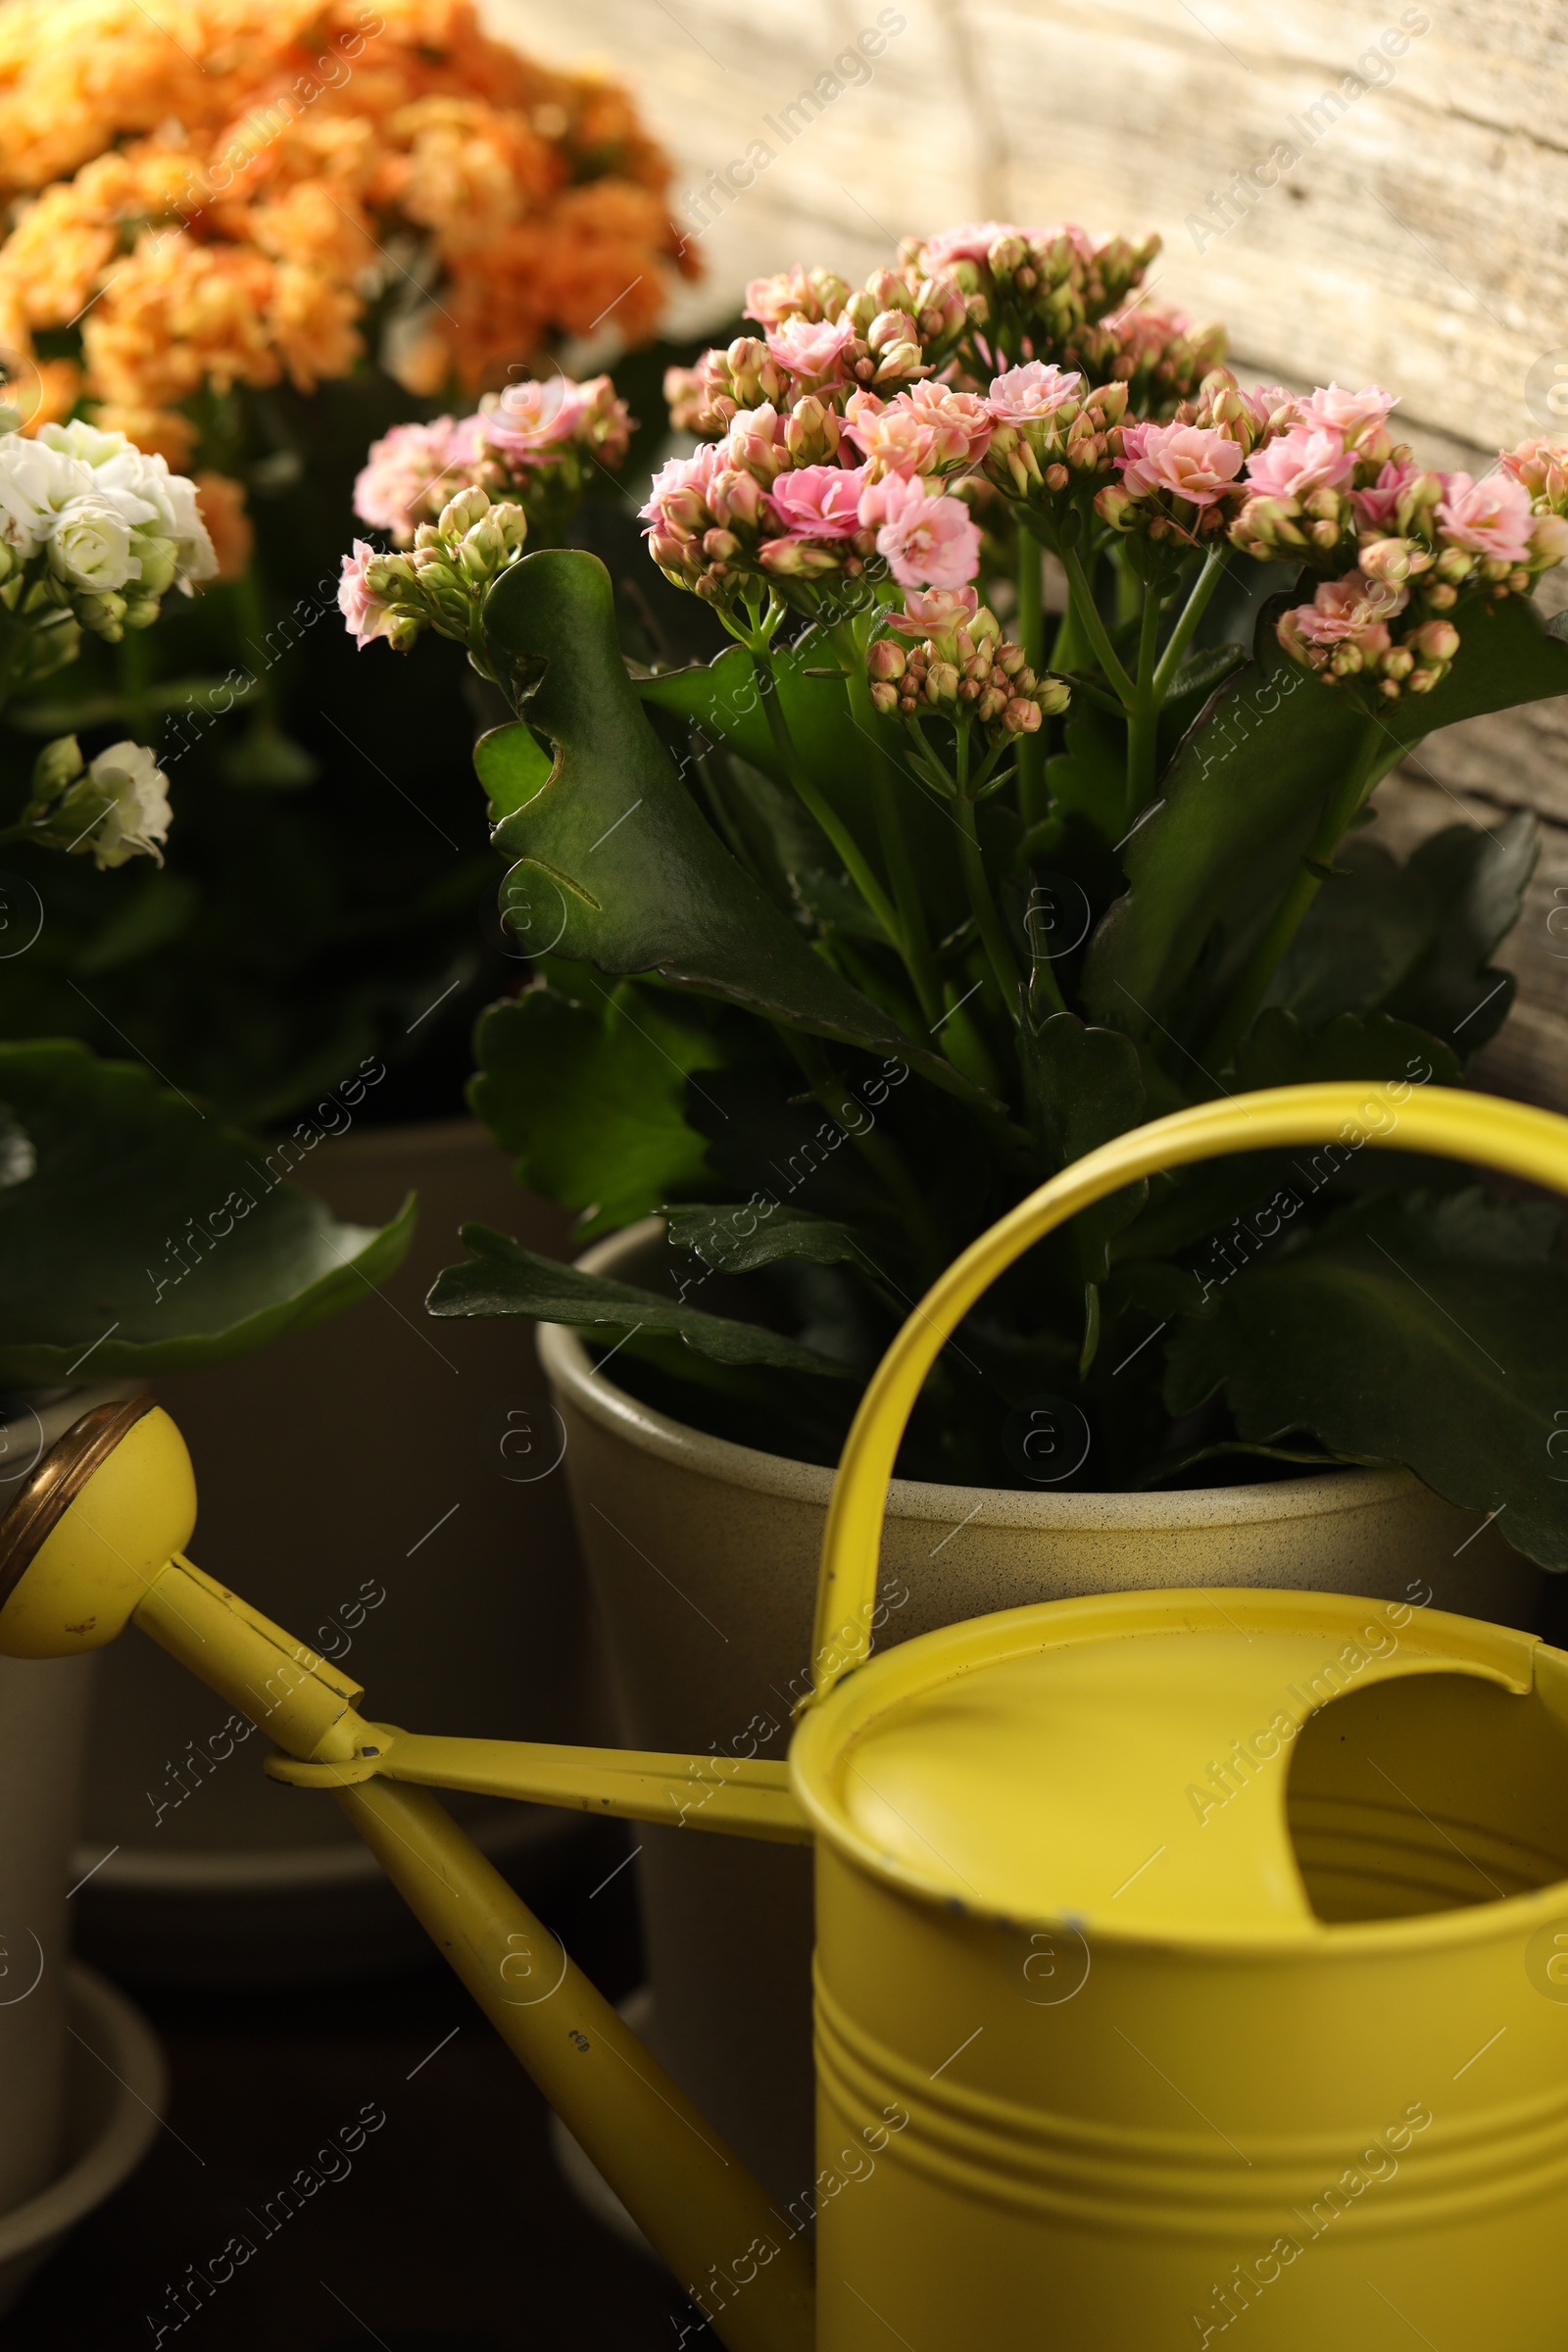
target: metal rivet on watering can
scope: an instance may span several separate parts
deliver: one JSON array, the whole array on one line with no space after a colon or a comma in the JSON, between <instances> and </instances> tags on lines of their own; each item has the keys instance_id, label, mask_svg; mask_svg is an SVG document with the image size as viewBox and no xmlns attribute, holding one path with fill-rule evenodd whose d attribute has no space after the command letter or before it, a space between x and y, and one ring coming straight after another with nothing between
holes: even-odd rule
<instances>
[{"instance_id":1,"label":"metal rivet on watering can","mask_svg":"<svg viewBox=\"0 0 1568 2352\"><path fill-rule=\"evenodd\" d=\"M914 2347L1044 2344L1133 2352L1241 2340L1266 2352L1361 2352L1402 2341L1538 2352L1561 2345L1568 2250L1568 1658L1524 1635L1409 1606L1301 1593L1132 1594L1009 1612L910 1641L844 1684L803 1723L791 1756L796 1788L817 1830L818 2352L858 2352L876 2336L867 2313Z\"/></svg>"}]
</instances>

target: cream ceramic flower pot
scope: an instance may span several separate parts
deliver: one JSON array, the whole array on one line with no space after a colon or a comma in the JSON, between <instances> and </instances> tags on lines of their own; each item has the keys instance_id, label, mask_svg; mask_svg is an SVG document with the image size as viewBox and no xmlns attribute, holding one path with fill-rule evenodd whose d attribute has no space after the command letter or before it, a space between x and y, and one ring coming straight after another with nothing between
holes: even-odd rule
<instances>
[{"instance_id":1,"label":"cream ceramic flower pot","mask_svg":"<svg viewBox=\"0 0 1568 2352\"><path fill-rule=\"evenodd\" d=\"M420 1218L409 1259L380 1293L238 1363L158 1379L154 1387L189 1443L200 1495L194 1556L363 1681L376 1715L450 1734L592 1741L603 1728L587 1641L585 1597L560 1461L564 1441L524 1334L509 1322L432 1322L422 1304L435 1273L464 1254L457 1228L469 1217L501 1227L537 1251L564 1251L566 1216L517 1186L505 1155L477 1120L358 1130L318 1148L299 1174L344 1220L381 1222L417 1189ZM79 1873L93 1872L75 1900L89 1956L133 1982L204 1985L318 1981L402 1965L423 1953L425 1937L335 1805L269 1782L260 1767L267 1741L139 1635L101 1653ZM574 1816L460 1796L452 1806L500 1867L527 1887L579 1827Z\"/></svg>"},{"instance_id":2,"label":"cream ceramic flower pot","mask_svg":"<svg viewBox=\"0 0 1568 2352\"><path fill-rule=\"evenodd\" d=\"M73 1851L79 1830L94 1658L46 1661L0 1659L0 2218L9 2214L55 2181L64 2159L68 2078L68 1972L72 1926ZM82 1412L122 1392L112 1384L90 1388L36 1391L0 1399L0 1511L6 1509L43 1454Z\"/></svg>"},{"instance_id":3,"label":"cream ceramic flower pot","mask_svg":"<svg viewBox=\"0 0 1568 2352\"><path fill-rule=\"evenodd\" d=\"M829 1470L729 1444L651 1411L595 1371L581 1336L564 1327L541 1327L538 1348L567 1433L566 1464L585 1560L603 1623L622 1740L639 1748L782 1757L792 1704L807 1687L815 1573L833 1474ZM1542 1575L1479 1519L1441 1500L1403 1469L1346 1471L1242 1487L1146 1494L1002 1491L892 1482L883 1540L879 1645L965 1617L1044 1599L1162 1586L1297 1588L1417 1600L1527 1627L1541 1604ZM797 2197L813 2180L810 2035L810 1861L808 1852L671 1828L639 1830L639 1878L654 2002L648 2036L661 2058L778 2197ZM653 1219L589 1250L584 1266L633 1280L661 1234Z\"/></svg>"}]
</instances>

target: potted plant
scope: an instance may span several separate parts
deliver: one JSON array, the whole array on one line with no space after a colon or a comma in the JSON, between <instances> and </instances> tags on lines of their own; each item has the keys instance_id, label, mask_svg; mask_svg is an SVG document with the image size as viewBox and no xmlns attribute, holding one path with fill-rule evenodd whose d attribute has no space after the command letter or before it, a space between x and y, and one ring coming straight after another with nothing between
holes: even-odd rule
<instances>
[{"instance_id":1,"label":"potted plant","mask_svg":"<svg viewBox=\"0 0 1568 2352\"><path fill-rule=\"evenodd\" d=\"M197 480L220 569L202 597L169 612L159 632L87 643L73 668L18 686L3 718L14 761L70 733L89 755L127 735L152 748L180 811L165 859L97 882L56 859L43 933L23 965L0 962L0 1038L77 1037L109 1056L134 1049L188 1096L250 1127L288 1132L340 1219L379 1224L416 1188L431 1213L383 1308L237 1370L168 1372L161 1392L188 1429L202 1480L205 1523L266 1605L288 1617L353 1596L319 1581L334 1549L393 1563L455 1504L358 1640L385 1700L433 1666L427 1584L444 1578L456 1682L460 1600L521 1633L512 1561L519 1533L539 1564L529 1654L583 1649L570 1525L554 1484L514 1484L519 1463L483 1433L503 1403L551 1426L536 1372L510 1381L492 1344L413 1337L422 1293L456 1244L432 1239L485 1194L498 1220L511 1186L499 1152L462 1104L471 1019L517 968L496 917L482 809L472 793L467 737L498 712L467 708L462 649L432 644L410 671L363 664L337 625L336 566L368 441L408 449L524 365L547 376L567 339L612 338L621 389L652 417L662 355L644 353L676 276L696 267L667 217L667 165L623 90L595 71L557 72L484 32L470 4L193 5L173 21L97 0L23 3L0 26L0 362L29 432L73 416L119 428ZM117 1846L76 1898L93 1945L115 1968L154 1977L323 1965L341 1896L340 1965L394 1950L403 1914L335 1824L226 1772L206 1789L207 1713L181 1682L128 1650L103 1662L82 1873ZM496 1651L474 1723L501 1730L552 1703L562 1738L584 1737L585 1690L557 1672L521 1692ZM619 516L613 438L584 457L585 534ZM538 1250L565 1246L565 1219L535 1202L523 1236ZM535 1825L498 1806L490 1822L520 1841ZM299 1861L292 1906L278 1892L286 1851ZM274 1472L256 1507L257 1443Z\"/></svg>"},{"instance_id":2,"label":"potted plant","mask_svg":"<svg viewBox=\"0 0 1568 2352\"><path fill-rule=\"evenodd\" d=\"M172 820L166 776L148 746L125 737L87 757L74 733L46 742L26 775L5 774L0 985L14 1015L0 1050L0 1510L14 1502L52 1443L86 1409L167 1368L224 1361L327 1315L392 1271L409 1243L414 1202L380 1231L345 1225L290 1181L299 1148L252 1143L141 1063L98 1058L80 1040L16 1033L47 998L31 987L55 874L74 858L103 906L126 866L160 859ZM218 569L194 484L113 430L54 424L27 440L0 414L0 703L71 668L85 642L116 644L158 625L170 590L192 592ZM69 2014L96 2023L146 2080L145 2035L68 1974L67 1865L76 1828L86 1738L87 1661L0 1675L0 2084L8 2119L0 2205L8 2215L29 2205L84 2148L66 2146ZM104 2112L92 2129L124 2139L124 2119ZM58 2198L35 2216L40 2245ZM345 1073L363 1100L371 1072ZM98 2164L99 2195L120 2177Z\"/></svg>"},{"instance_id":3,"label":"potted plant","mask_svg":"<svg viewBox=\"0 0 1568 2352\"><path fill-rule=\"evenodd\" d=\"M1044 1176L1148 1116L1223 1092L1340 1075L1368 1081L1368 1124L1392 1122L1412 1087L1448 1083L1505 1015L1512 985L1489 960L1514 919L1534 853L1529 823L1438 835L1402 865L1361 833L1377 782L1434 726L1568 689L1568 652L1530 591L1568 549L1563 461L1533 443L1479 481L1418 467L1381 391L1246 392L1218 363L1223 344L1139 295L1152 246L985 223L916 240L858 291L825 270L752 284L748 335L672 382L675 415L705 439L660 472L644 511L656 563L712 612L733 643L710 663L627 672L605 574L582 553L508 549L468 626L470 650L518 713L478 745L514 927L537 947L532 984L482 1018L473 1098L529 1183L579 1210L583 1238L616 1234L569 1273L480 1228L430 1298L435 1314L539 1317L631 1740L778 1754L805 1673L811 1570L832 1464L865 1374L937 1267ZM885 1639L978 1609L1115 1583L1301 1583L1446 1599L1508 1618L1533 1606L1540 1570L1568 1566L1568 1514L1554 1461L1564 1286L1551 1212L1363 1149L1366 1128L1295 1161L1238 1160L1128 1190L1000 1283L946 1353L911 1423L889 1514ZM805 1987L806 1891L781 1858L664 1837L643 1853L661 2046L778 2187L805 2157ZM438 618L416 555L407 572L360 561L358 624L402 640ZM797 2044L760 2030L758 1936L796 1982ZM428 530L427 570L452 575L494 522L460 503ZM1045 613L1043 554L1066 594Z\"/></svg>"}]
</instances>

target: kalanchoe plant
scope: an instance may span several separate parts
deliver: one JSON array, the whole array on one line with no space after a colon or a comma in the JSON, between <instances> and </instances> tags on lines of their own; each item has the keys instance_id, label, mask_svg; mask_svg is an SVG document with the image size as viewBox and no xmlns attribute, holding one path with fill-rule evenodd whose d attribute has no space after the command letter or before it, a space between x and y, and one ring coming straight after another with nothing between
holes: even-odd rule
<instances>
[{"instance_id":1,"label":"kalanchoe plant","mask_svg":"<svg viewBox=\"0 0 1568 2352\"><path fill-rule=\"evenodd\" d=\"M133 1375L220 1361L333 1311L396 1267L412 1232L413 1202L381 1233L337 1224L320 1202L282 1181L304 1155L299 1143L267 1149L216 1120L146 1067L99 1059L73 1039L0 1041L0 1391ZM87 631L111 641L153 626L172 587L190 592L216 569L192 482L115 433L80 423L45 426L29 440L0 412L0 701L72 663ZM32 1001L29 955L49 924L56 860L37 851L88 857L105 873L140 857L160 862L172 818L166 777L149 748L125 738L87 758L74 733L45 743L24 785L4 779L0 846L21 855L1 880L0 984L22 1019ZM104 881L106 935L112 929L115 881ZM363 1101L370 1077L344 1071Z\"/></svg>"},{"instance_id":2,"label":"kalanchoe plant","mask_svg":"<svg viewBox=\"0 0 1568 2352\"><path fill-rule=\"evenodd\" d=\"M478 744L513 928L534 951L532 983L481 1020L473 1098L528 1182L580 1211L585 1238L662 1210L670 1250L642 1284L562 1274L481 1228L431 1296L436 1313L536 1313L604 1330L620 1379L677 1414L764 1446L832 1460L865 1373L937 1268L1044 1176L1145 1118L1226 1092L1335 1076L1367 1082L1366 1123L1317 1153L1240 1158L1126 1189L1038 1250L990 1294L941 1358L906 1442L909 1474L959 1481L1123 1488L1348 1461L1401 1461L1551 1566L1568 1566L1568 1500L1553 1475L1568 1312L1553 1213L1362 1147L1417 1086L1449 1083L1505 1016L1512 985L1489 960L1515 918L1535 853L1529 820L1439 832L1402 863L1361 829L1376 783L1433 727L1568 690L1568 650L1529 591L1565 551L1563 455L1532 444L1480 482L1419 471L1381 391L1247 391L1220 364L1222 336L1153 311L1139 289L1154 247L991 222L909 243L863 287L803 270L748 289L758 328L671 381L674 416L704 439L660 471L644 509L654 562L708 606L734 642L705 666L639 672L619 653L608 576L583 553L533 551L469 586L472 653L518 713ZM1066 593L1045 611L1045 552Z\"/></svg>"}]
</instances>

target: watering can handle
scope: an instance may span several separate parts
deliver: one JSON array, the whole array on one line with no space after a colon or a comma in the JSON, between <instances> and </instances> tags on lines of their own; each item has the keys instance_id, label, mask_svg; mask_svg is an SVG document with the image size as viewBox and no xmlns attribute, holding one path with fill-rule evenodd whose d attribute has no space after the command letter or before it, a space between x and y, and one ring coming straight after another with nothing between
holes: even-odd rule
<instances>
[{"instance_id":1,"label":"watering can handle","mask_svg":"<svg viewBox=\"0 0 1568 2352\"><path fill-rule=\"evenodd\" d=\"M1415 1150L1470 1161L1568 1193L1568 1120L1541 1108L1445 1087L1422 1091L1407 1083L1337 1081L1255 1092L1205 1103L1142 1126L1088 1153L1021 1201L959 1255L916 1305L882 1359L860 1403L838 1465L820 1562L812 1650L814 1704L869 1653L882 1522L899 1445L922 1386L940 1350L977 1299L1025 1250L1075 1214L1130 1183L1221 1153L1321 1145L1328 1141Z\"/></svg>"}]
</instances>

